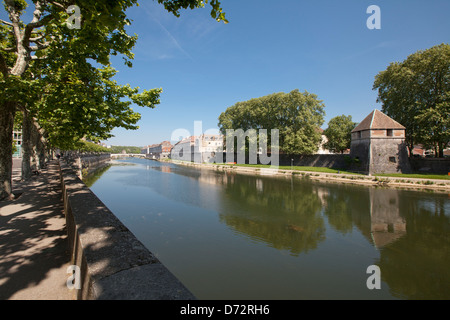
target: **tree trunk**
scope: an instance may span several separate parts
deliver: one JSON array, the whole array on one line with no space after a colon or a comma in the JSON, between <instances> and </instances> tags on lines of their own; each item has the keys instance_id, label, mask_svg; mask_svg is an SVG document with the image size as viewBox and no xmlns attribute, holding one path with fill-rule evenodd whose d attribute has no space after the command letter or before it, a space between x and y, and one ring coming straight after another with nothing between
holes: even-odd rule
<instances>
[{"instance_id":1,"label":"tree trunk","mask_svg":"<svg viewBox=\"0 0 450 320\"><path fill-rule=\"evenodd\" d=\"M413 157L413 154L414 146L410 144L407 144L407 146L409 153L409 157Z\"/></svg>"},{"instance_id":2,"label":"tree trunk","mask_svg":"<svg viewBox=\"0 0 450 320\"><path fill-rule=\"evenodd\" d=\"M45 169L47 165L46 160L46 153L45 144L43 143L42 138L41 138L38 145L38 152L39 168L40 170Z\"/></svg>"},{"instance_id":3,"label":"tree trunk","mask_svg":"<svg viewBox=\"0 0 450 320\"><path fill-rule=\"evenodd\" d=\"M46 151L47 143L46 139L44 136L44 131L39 125L35 119L33 119L33 129L36 135L36 147L37 152L38 168L39 170L44 169L45 169L47 164L46 158L47 149Z\"/></svg>"},{"instance_id":4,"label":"tree trunk","mask_svg":"<svg viewBox=\"0 0 450 320\"><path fill-rule=\"evenodd\" d=\"M15 104L11 102L5 102L0 104L0 200L9 199L13 199L14 197L12 190L12 163L13 165L12 156L13 132L14 124Z\"/></svg>"},{"instance_id":5,"label":"tree trunk","mask_svg":"<svg viewBox=\"0 0 450 320\"><path fill-rule=\"evenodd\" d=\"M444 158L444 154L445 144L443 143L438 143L439 147L439 158Z\"/></svg>"},{"instance_id":6,"label":"tree trunk","mask_svg":"<svg viewBox=\"0 0 450 320\"><path fill-rule=\"evenodd\" d=\"M31 162L32 150L33 146L32 141L32 122L29 114L27 110L23 110L23 114L22 137L23 141L22 146L23 153L22 158L22 179L27 180L31 179L32 175Z\"/></svg>"}]
</instances>

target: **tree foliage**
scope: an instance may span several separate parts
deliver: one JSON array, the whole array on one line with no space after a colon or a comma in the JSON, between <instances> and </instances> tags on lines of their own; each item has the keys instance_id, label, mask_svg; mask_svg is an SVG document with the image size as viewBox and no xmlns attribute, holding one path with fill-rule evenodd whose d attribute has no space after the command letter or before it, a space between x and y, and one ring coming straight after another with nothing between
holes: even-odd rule
<instances>
[{"instance_id":1,"label":"tree foliage","mask_svg":"<svg viewBox=\"0 0 450 320\"><path fill-rule=\"evenodd\" d=\"M259 98L252 99L244 102L239 102L222 113L219 118L219 128L225 136L227 129L231 129L236 130L241 129L245 131L253 129L258 130L264 129L268 130L270 144L270 130L275 129L279 129L280 143L280 151L290 154L312 154L317 151L321 140L321 135L317 129L324 123L325 107L322 101L318 99L317 95L306 92L301 93L298 89L288 93L276 93Z\"/></svg>"},{"instance_id":2,"label":"tree foliage","mask_svg":"<svg viewBox=\"0 0 450 320\"><path fill-rule=\"evenodd\" d=\"M79 151L83 152L96 153L110 153L110 150L100 145L96 144L92 142L86 141L79 141L76 145L76 149Z\"/></svg>"},{"instance_id":3,"label":"tree foliage","mask_svg":"<svg viewBox=\"0 0 450 320\"><path fill-rule=\"evenodd\" d=\"M229 23L221 6L221 2L217 0L158 0L158 3L163 4L166 10L172 13L179 18L180 14L179 13L180 9L188 9L203 8L209 1L211 8L211 17L219 22L222 21L225 23Z\"/></svg>"},{"instance_id":4,"label":"tree foliage","mask_svg":"<svg viewBox=\"0 0 450 320\"><path fill-rule=\"evenodd\" d=\"M141 149L140 147L130 146L111 146L110 152L114 154L120 154L124 152L128 154L139 154L141 153Z\"/></svg>"},{"instance_id":5,"label":"tree foliage","mask_svg":"<svg viewBox=\"0 0 450 320\"><path fill-rule=\"evenodd\" d=\"M378 102L383 103L383 112L406 127L407 143L410 150L418 143L433 147L438 151L435 155L443 157L443 151L450 141L450 44L442 44L423 51L419 51L409 56L402 62L391 63L386 70L379 73L376 77L373 89L378 91Z\"/></svg>"},{"instance_id":6,"label":"tree foliage","mask_svg":"<svg viewBox=\"0 0 450 320\"><path fill-rule=\"evenodd\" d=\"M131 108L132 103L140 106L154 108L159 102L160 89L146 90L140 92L139 88L132 88L128 85L119 85L113 79L115 71L110 64L111 56L119 55L123 57L125 65L132 67L133 49L138 37L127 34L126 27L131 24L126 14L127 9L138 4L137 0L64 0L57 1L37 0L30 1L20 0L4 0L3 2L9 21L0 20L0 199L11 194L11 180L12 162L10 158L12 149L12 130L15 113L19 110L28 114L39 127L38 131L54 146L65 148L75 147L80 138L88 138L94 140L109 138L111 130L116 127L136 130L140 115ZM178 17L181 9L204 7L208 2L211 6L211 15L215 20L227 22L219 1L215 0L157 0L170 12ZM71 12L67 10L72 4L79 7L82 15L80 28L70 28ZM31 22L22 21L25 11L31 8L32 12Z\"/></svg>"},{"instance_id":7,"label":"tree foliage","mask_svg":"<svg viewBox=\"0 0 450 320\"><path fill-rule=\"evenodd\" d=\"M342 153L346 150L350 148L351 142L351 134L352 130L356 127L356 123L352 121L352 116L341 115L333 118L329 121L328 126L324 133L328 140L326 144L325 143L325 148L335 153Z\"/></svg>"}]
</instances>

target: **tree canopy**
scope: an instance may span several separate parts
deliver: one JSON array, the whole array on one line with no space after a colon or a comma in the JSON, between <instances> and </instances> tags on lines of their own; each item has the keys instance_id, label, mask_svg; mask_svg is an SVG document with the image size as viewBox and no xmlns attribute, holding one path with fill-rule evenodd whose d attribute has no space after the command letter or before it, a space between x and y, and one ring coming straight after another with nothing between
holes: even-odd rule
<instances>
[{"instance_id":1,"label":"tree canopy","mask_svg":"<svg viewBox=\"0 0 450 320\"><path fill-rule=\"evenodd\" d=\"M11 194L12 148L12 130L14 123L14 117L17 111L26 112L26 120L38 127L37 132L42 135L47 145L68 149L76 146L81 138L96 140L110 138L112 129L119 127L136 130L140 115L131 108L132 104L153 108L159 103L159 96L162 89L141 90L127 85L120 85L112 79L116 72L110 62L110 56L119 55L123 57L125 65L132 67L133 54L132 50L137 40L137 35L129 36L125 28L132 23L126 16L126 9L138 5L137 0L63 0L59 1L37 0L4 0L3 4L10 21L0 20L0 199ZM179 17L181 9L193 9L203 7L209 3L211 7L211 16L218 21L227 22L219 0L157 0L169 12ZM81 13L79 29L70 26L72 13L69 8L75 4ZM32 13L30 21L24 23L25 11L31 8Z\"/></svg>"},{"instance_id":2,"label":"tree canopy","mask_svg":"<svg viewBox=\"0 0 450 320\"><path fill-rule=\"evenodd\" d=\"M268 142L271 143L270 130L275 129L279 129L280 145L280 151L289 154L312 154L317 151L321 140L321 135L318 129L324 124L325 106L322 101L318 99L317 95L306 92L301 93L297 89L287 93L276 93L262 97L243 102L239 102L234 105L221 114L219 118L219 127L224 136L229 128L235 130L242 129L243 131L252 130L259 130L263 129L268 130Z\"/></svg>"},{"instance_id":3,"label":"tree canopy","mask_svg":"<svg viewBox=\"0 0 450 320\"><path fill-rule=\"evenodd\" d=\"M381 72L376 76L373 89L378 91L378 102L383 103L383 112L406 127L406 135L408 147L411 151L415 144L422 144L427 147L435 148L437 156L443 157L443 152L450 140L450 44L441 44L426 50L422 50L410 55L402 62L391 63L386 70Z\"/></svg>"},{"instance_id":4,"label":"tree canopy","mask_svg":"<svg viewBox=\"0 0 450 320\"><path fill-rule=\"evenodd\" d=\"M117 154L123 153L125 150L125 153L130 154L139 154L141 153L141 149L140 147L132 146L112 146L110 147L112 148L108 149L110 153Z\"/></svg>"},{"instance_id":5,"label":"tree canopy","mask_svg":"<svg viewBox=\"0 0 450 320\"><path fill-rule=\"evenodd\" d=\"M351 134L352 130L356 127L356 123L352 121L352 116L341 115L333 118L329 121L328 126L324 133L328 140L325 144L325 148L335 153L342 153L346 150L350 148L351 142Z\"/></svg>"}]
</instances>

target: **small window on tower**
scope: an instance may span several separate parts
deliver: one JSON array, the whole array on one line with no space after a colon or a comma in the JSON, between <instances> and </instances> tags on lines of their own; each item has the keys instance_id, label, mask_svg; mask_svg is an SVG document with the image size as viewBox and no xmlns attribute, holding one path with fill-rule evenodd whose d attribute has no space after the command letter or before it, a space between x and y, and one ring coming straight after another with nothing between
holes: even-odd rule
<instances>
[{"instance_id":1,"label":"small window on tower","mask_svg":"<svg viewBox=\"0 0 450 320\"><path fill-rule=\"evenodd\" d=\"M389 137L393 137L393 129L388 129L387 132L387 136Z\"/></svg>"},{"instance_id":2,"label":"small window on tower","mask_svg":"<svg viewBox=\"0 0 450 320\"><path fill-rule=\"evenodd\" d=\"M396 158L394 157L389 157L389 161L392 163L396 163Z\"/></svg>"}]
</instances>

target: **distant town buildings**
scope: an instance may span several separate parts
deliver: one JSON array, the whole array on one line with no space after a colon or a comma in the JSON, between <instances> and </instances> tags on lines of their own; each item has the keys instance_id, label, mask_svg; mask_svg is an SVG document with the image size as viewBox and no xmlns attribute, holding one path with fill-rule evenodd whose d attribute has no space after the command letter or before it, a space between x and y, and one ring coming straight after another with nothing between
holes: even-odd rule
<instances>
[{"instance_id":1,"label":"distant town buildings","mask_svg":"<svg viewBox=\"0 0 450 320\"><path fill-rule=\"evenodd\" d=\"M198 153L201 154L201 161L209 163L210 162L214 162L215 157L217 152L223 152L224 141L224 137L221 135L206 135L204 134L198 137L194 137L195 140L194 145L194 153Z\"/></svg>"},{"instance_id":2,"label":"distant town buildings","mask_svg":"<svg viewBox=\"0 0 450 320\"><path fill-rule=\"evenodd\" d=\"M202 162L214 162L215 157L217 152L223 152L223 135L203 134L199 136L191 136L183 139L173 145L169 141L165 141L158 144L149 145L141 149L141 154L145 154L147 158L156 160L169 159L189 161L193 161L196 159Z\"/></svg>"},{"instance_id":3,"label":"distant town buildings","mask_svg":"<svg viewBox=\"0 0 450 320\"><path fill-rule=\"evenodd\" d=\"M175 144L173 150L172 148L171 157L172 159L177 160L192 161L193 157L195 141L195 137L191 136L183 139Z\"/></svg>"},{"instance_id":4,"label":"distant town buildings","mask_svg":"<svg viewBox=\"0 0 450 320\"><path fill-rule=\"evenodd\" d=\"M378 110L374 110L351 132L351 147L344 152L351 161L351 170L369 174L386 173L412 173L408 150L406 146L406 128L396 121ZM224 135L204 134L198 136L189 136L179 141L173 145L168 141L147 146L141 149L141 153L145 154L147 158L158 160L169 159L200 163L224 163ZM328 150L325 146L328 141L323 129L318 128L322 138L316 155L333 155L332 151ZM430 150L426 150L420 145L416 145L413 151L413 156L425 157L430 156ZM445 156L450 152L447 148ZM258 150L258 154L262 154L262 150Z\"/></svg>"},{"instance_id":5,"label":"distant town buildings","mask_svg":"<svg viewBox=\"0 0 450 320\"><path fill-rule=\"evenodd\" d=\"M150 145L142 149L141 150L141 154L146 154L147 158L158 160L166 159L170 158L170 155L173 147L171 143L168 141L163 141L162 143Z\"/></svg>"},{"instance_id":6,"label":"distant town buildings","mask_svg":"<svg viewBox=\"0 0 450 320\"><path fill-rule=\"evenodd\" d=\"M223 143L224 137L221 135L203 134L199 136L194 136L188 137L176 143L172 150L171 154L171 158L175 160L190 161L199 161L203 163L207 163L216 162L216 157L219 153L223 155L223 150L224 146ZM222 157L219 159L223 159L223 156Z\"/></svg>"}]
</instances>

